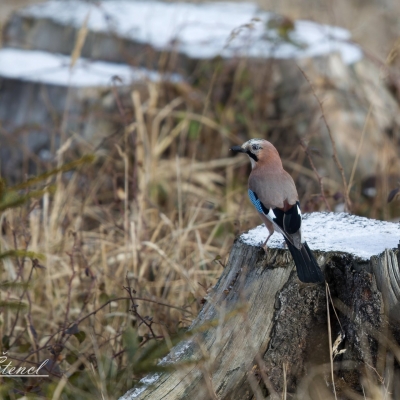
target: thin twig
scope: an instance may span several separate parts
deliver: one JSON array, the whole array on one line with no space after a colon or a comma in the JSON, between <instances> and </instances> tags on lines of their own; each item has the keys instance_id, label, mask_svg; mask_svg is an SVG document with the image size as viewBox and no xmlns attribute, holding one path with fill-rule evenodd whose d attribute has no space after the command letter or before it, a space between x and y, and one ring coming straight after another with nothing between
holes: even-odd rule
<instances>
[{"instance_id":1,"label":"thin twig","mask_svg":"<svg viewBox=\"0 0 400 400\"><path fill-rule=\"evenodd\" d=\"M348 190L348 194L347 192L348 196L353 184L353 181L357 165L358 165L359 158L361 153L361 150L363 143L368 123L372 109L372 105L371 103L366 117L366 119L363 128L363 129L361 137L357 151L351 174L349 181Z\"/></svg>"},{"instance_id":2,"label":"thin twig","mask_svg":"<svg viewBox=\"0 0 400 400\"><path fill-rule=\"evenodd\" d=\"M287 400L287 362L283 362L283 374L284 382L283 395L282 393L283 400Z\"/></svg>"},{"instance_id":3,"label":"thin twig","mask_svg":"<svg viewBox=\"0 0 400 400\"><path fill-rule=\"evenodd\" d=\"M152 325L152 321L149 322L138 313L137 310L138 305L135 304L134 298L132 292L135 293L133 289L129 286L129 281L127 277L128 287L122 287L128 292L132 305L132 311L135 316L139 318L144 325L149 329L153 338L156 338L156 335L153 330Z\"/></svg>"},{"instance_id":4,"label":"thin twig","mask_svg":"<svg viewBox=\"0 0 400 400\"><path fill-rule=\"evenodd\" d=\"M327 129L332 146L333 150L333 158L338 168L342 178L343 188L344 186L344 192L345 204L347 211L351 211L351 203L348 192L348 186L343 167L339 160L337 153L336 144L329 126L326 119L324 112L323 106L315 91L315 90L311 82L303 70L298 66L298 68L301 72L309 84L314 96L318 103L322 114L322 118Z\"/></svg>"},{"instance_id":5,"label":"thin twig","mask_svg":"<svg viewBox=\"0 0 400 400\"><path fill-rule=\"evenodd\" d=\"M117 298L114 298L109 300L101 306L95 310L91 312L82 318L74 322L77 324L79 324L91 316L94 315L112 302L114 302L122 300L132 300L130 299L149 302L164 306L178 310L185 313L192 314L192 312L166 303L159 302L155 300L148 299L141 297L121 297Z\"/></svg>"},{"instance_id":6,"label":"thin twig","mask_svg":"<svg viewBox=\"0 0 400 400\"><path fill-rule=\"evenodd\" d=\"M326 281L326 303L327 311L328 329L329 349L330 360L331 370L331 376L333 388L334 395L336 400L337 400L336 390L335 386L334 375L333 361L332 348L332 341L330 319L329 303L328 288L328 284Z\"/></svg>"},{"instance_id":7,"label":"thin twig","mask_svg":"<svg viewBox=\"0 0 400 400\"><path fill-rule=\"evenodd\" d=\"M35 268L35 263L36 262L32 261L32 266L30 271L29 276L24 289L19 299L20 303L27 292L29 283L30 283L32 277L33 271ZM12 337L14 333L15 328L18 321L19 315L21 308L22 307L18 307L17 310L15 319L9 334L9 337ZM18 335L11 346L10 347L14 346L18 338ZM30 306L31 308L31 302L28 300Z\"/></svg>"},{"instance_id":8,"label":"thin twig","mask_svg":"<svg viewBox=\"0 0 400 400\"><path fill-rule=\"evenodd\" d=\"M71 269L72 269L72 273L68 284L68 295L66 308L65 317L64 321L62 334L61 339L65 336L68 320L70 308L71 300L72 287L72 283L75 277L76 273L74 266L74 260L73 253L69 253ZM76 232L74 235L74 243L73 247L75 247L76 236Z\"/></svg>"},{"instance_id":9,"label":"thin twig","mask_svg":"<svg viewBox=\"0 0 400 400\"><path fill-rule=\"evenodd\" d=\"M344 330L341 323L339 318L336 312L331 295L330 289L328 284L326 284L327 293L328 293L330 301L332 305L332 307L334 311L336 318L340 326L342 334L344 334Z\"/></svg>"},{"instance_id":10,"label":"thin twig","mask_svg":"<svg viewBox=\"0 0 400 400\"><path fill-rule=\"evenodd\" d=\"M301 139L300 144L302 148L303 148L306 155L315 174L318 180L320 187L321 195L323 199L328 210L329 211L331 211L331 208L326 198L324 191L323 181L323 177L319 174L314 164L310 153L307 146L305 144Z\"/></svg>"}]
</instances>

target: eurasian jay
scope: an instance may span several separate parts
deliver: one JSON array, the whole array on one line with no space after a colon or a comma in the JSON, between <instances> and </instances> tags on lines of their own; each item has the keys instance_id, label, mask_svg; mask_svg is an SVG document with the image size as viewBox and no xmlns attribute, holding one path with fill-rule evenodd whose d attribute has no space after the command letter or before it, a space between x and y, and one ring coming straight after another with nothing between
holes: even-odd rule
<instances>
[{"instance_id":1,"label":"eurasian jay","mask_svg":"<svg viewBox=\"0 0 400 400\"><path fill-rule=\"evenodd\" d=\"M303 282L314 283L324 281L324 276L306 242L302 237L301 230L302 217L296 187L292 178L283 168L279 153L271 143L262 139L252 139L239 146L232 146L231 151L244 153L249 156L252 168L248 182L248 195L270 233L262 246L267 252L267 242L275 230L282 234L295 262L299 279Z\"/></svg>"}]
</instances>

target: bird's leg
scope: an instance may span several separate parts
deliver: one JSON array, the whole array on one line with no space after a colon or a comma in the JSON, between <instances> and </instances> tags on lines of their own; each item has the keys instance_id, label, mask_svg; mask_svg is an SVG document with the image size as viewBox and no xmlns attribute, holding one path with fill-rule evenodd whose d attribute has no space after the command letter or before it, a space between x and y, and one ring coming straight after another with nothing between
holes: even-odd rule
<instances>
[{"instance_id":1,"label":"bird's leg","mask_svg":"<svg viewBox=\"0 0 400 400\"><path fill-rule=\"evenodd\" d=\"M267 238L264 242L262 246L262 247L267 255L268 249L267 242L274 232L272 232L274 231L270 232Z\"/></svg>"},{"instance_id":2,"label":"bird's leg","mask_svg":"<svg viewBox=\"0 0 400 400\"><path fill-rule=\"evenodd\" d=\"M274 227L272 223L265 217L261 219L263 219L267 228L269 232L269 234L265 241L264 242L262 246L266 254L268 252L268 248L267 243L271 236L273 235L274 231Z\"/></svg>"}]
</instances>

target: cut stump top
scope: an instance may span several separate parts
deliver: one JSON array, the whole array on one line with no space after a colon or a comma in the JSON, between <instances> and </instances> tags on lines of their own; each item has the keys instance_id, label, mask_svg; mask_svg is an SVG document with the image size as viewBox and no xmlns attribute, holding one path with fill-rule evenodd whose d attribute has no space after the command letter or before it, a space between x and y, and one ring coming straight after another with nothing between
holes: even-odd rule
<instances>
[{"instance_id":1,"label":"cut stump top","mask_svg":"<svg viewBox=\"0 0 400 400\"><path fill-rule=\"evenodd\" d=\"M341 252L348 253L357 258L368 260L373 256L377 256L387 248L397 248L400 240L400 223L396 223L381 221L344 213L315 212L303 215L302 234L311 249L326 252ZM260 246L268 235L268 231L264 225L261 225L241 235L240 240L244 243L253 246ZM284 240L280 233L275 232L268 242L269 248L284 248Z\"/></svg>"}]
</instances>

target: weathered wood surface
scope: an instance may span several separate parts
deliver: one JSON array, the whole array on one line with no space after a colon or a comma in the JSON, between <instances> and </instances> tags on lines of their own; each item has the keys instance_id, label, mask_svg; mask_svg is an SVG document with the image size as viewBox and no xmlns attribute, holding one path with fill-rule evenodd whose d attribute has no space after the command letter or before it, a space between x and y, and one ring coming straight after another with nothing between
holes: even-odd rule
<instances>
[{"instance_id":1,"label":"weathered wood surface","mask_svg":"<svg viewBox=\"0 0 400 400\"><path fill-rule=\"evenodd\" d=\"M122 127L112 87L97 86L93 87L69 87L63 84L55 84L44 82L0 77L0 121L1 125L0 136L0 162L2 174L10 181L19 181L25 174L35 173L46 168L46 162L53 159L63 140L76 135L74 147L77 149L82 142L84 148L89 143L94 150ZM131 91L136 90L147 96L147 84L142 81L135 84L117 87L117 92L124 104L129 102Z\"/></svg>"},{"instance_id":2,"label":"weathered wood surface","mask_svg":"<svg viewBox=\"0 0 400 400\"><path fill-rule=\"evenodd\" d=\"M373 273L376 279L378 288L382 294L385 308L390 314L390 319L400 323L400 273L399 264L400 256L399 252L396 253L392 251L386 250L380 257L373 257L371 261ZM399 250L400 248L400 241L399 243Z\"/></svg>"},{"instance_id":3,"label":"weathered wood surface","mask_svg":"<svg viewBox=\"0 0 400 400\"><path fill-rule=\"evenodd\" d=\"M142 380L142 384L125 394L121 399L171 400L186 399L261 399L268 393L270 399L280 398L284 390L302 400L312 398L310 394L317 386L327 397L316 397L330 399L329 352L325 285L306 285L299 282L289 252L284 249L271 248L266 256L261 248L243 243L243 236L235 242L227 265L191 329L198 332L191 339L182 341L162 363L178 362L175 373L149 375ZM339 392L357 388L354 376L359 373L358 368L376 362L379 334L388 321L395 336L399 335L400 327L397 323L398 319L387 319L386 316L397 316L400 298L398 250L388 249L368 260L349 253L338 251L314 251L318 261L324 271L340 321L341 328L331 306L331 322L333 341L341 331L346 336L342 345L346 351L335 360L335 367L341 369ZM192 361L184 366L178 364L186 361ZM286 369L286 383L284 383L284 365ZM399 387L393 397L400 396Z\"/></svg>"}]
</instances>

